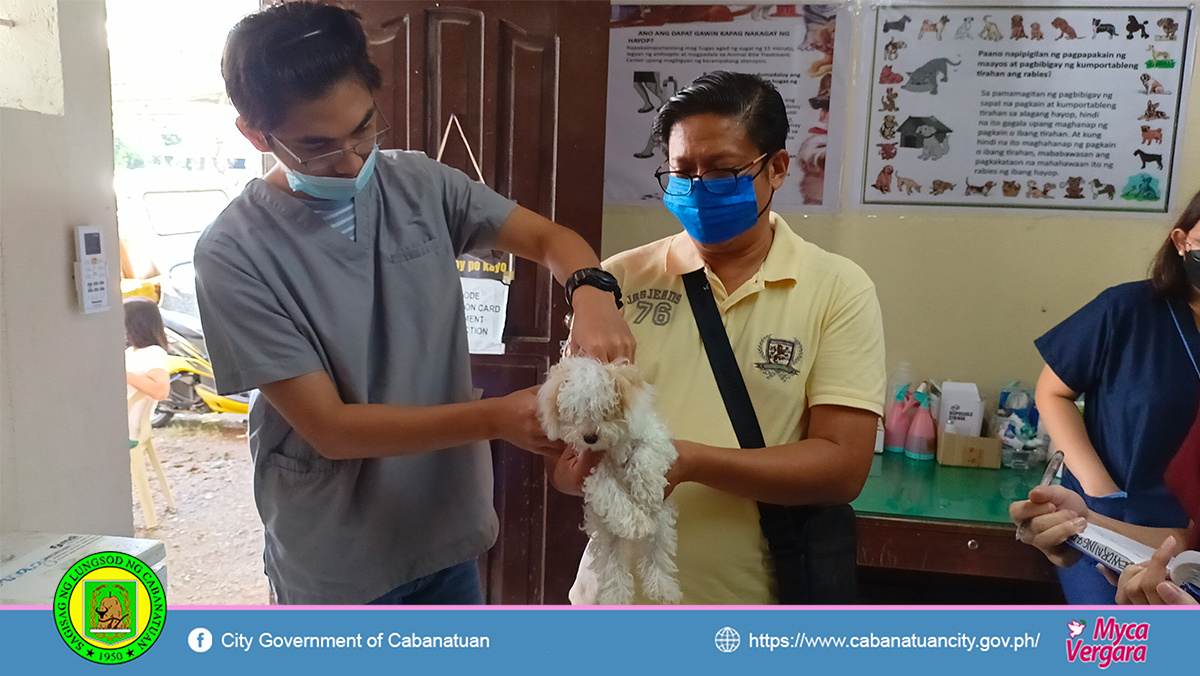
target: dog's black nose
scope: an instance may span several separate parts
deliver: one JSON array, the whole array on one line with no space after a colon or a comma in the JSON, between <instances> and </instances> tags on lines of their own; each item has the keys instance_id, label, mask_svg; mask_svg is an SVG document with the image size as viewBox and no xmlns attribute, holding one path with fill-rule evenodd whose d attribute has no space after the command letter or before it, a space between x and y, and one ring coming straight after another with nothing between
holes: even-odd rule
<instances>
[{"instance_id":1,"label":"dog's black nose","mask_svg":"<svg viewBox=\"0 0 1200 676\"><path fill-rule=\"evenodd\" d=\"M598 434L593 433L584 436L583 439L585 443L590 444L595 444L598 440Z\"/></svg>"}]
</instances>

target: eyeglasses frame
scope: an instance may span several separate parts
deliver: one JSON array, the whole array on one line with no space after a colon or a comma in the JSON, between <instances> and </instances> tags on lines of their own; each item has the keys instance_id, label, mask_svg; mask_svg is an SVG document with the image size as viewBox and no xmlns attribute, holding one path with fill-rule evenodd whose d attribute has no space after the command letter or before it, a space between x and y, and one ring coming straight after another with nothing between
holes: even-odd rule
<instances>
[{"instance_id":1,"label":"eyeglasses frame","mask_svg":"<svg viewBox=\"0 0 1200 676\"><path fill-rule=\"evenodd\" d=\"M347 152L354 152L358 154L357 147L369 140L374 144L384 135L390 131L391 125L376 102L374 109L385 124L384 128L371 136L353 144L348 148L343 148L316 156L306 160L302 159L273 134L268 135L282 148L302 167L307 168L316 161L341 155Z\"/></svg>"},{"instance_id":2,"label":"eyeglasses frame","mask_svg":"<svg viewBox=\"0 0 1200 676\"><path fill-rule=\"evenodd\" d=\"M683 179L689 180L689 191L681 195L671 195L680 197L689 195L694 191L697 180L707 190L703 176L715 172L730 172L735 179L740 177L741 173L768 157L773 156L774 152L765 152L748 163L740 167L730 168L712 168L700 175L680 176L681 172L661 168L654 173L655 178L662 189L661 176L670 175ZM751 177L755 180L766 167L768 163L764 163L762 168Z\"/></svg>"}]
</instances>

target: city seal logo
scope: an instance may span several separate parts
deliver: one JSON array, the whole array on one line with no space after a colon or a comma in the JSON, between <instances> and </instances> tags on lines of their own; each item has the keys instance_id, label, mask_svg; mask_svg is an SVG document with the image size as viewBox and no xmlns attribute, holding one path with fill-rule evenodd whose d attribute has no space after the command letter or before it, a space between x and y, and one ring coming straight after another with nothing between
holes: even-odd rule
<instances>
[{"instance_id":1,"label":"city seal logo","mask_svg":"<svg viewBox=\"0 0 1200 676\"><path fill-rule=\"evenodd\" d=\"M798 339L788 340L775 338L768 334L760 341L758 349L763 361L755 363L756 367L769 378L778 375L782 381L786 381L791 377L799 373L793 366L803 357L803 347Z\"/></svg>"},{"instance_id":2,"label":"city seal logo","mask_svg":"<svg viewBox=\"0 0 1200 676\"><path fill-rule=\"evenodd\" d=\"M53 601L53 614L59 633L69 648L85 659L102 664L116 664L130 661L145 653L155 642L163 630L166 611L165 591L155 572L136 557L118 552L103 552L87 556L72 566L58 583Z\"/></svg>"}]
</instances>

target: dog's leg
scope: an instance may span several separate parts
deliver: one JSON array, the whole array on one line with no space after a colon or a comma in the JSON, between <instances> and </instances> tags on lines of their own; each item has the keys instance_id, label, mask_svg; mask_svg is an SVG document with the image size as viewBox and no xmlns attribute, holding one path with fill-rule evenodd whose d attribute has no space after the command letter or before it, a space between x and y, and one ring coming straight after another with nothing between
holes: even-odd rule
<instances>
[{"instance_id":1,"label":"dog's leg","mask_svg":"<svg viewBox=\"0 0 1200 676\"><path fill-rule=\"evenodd\" d=\"M674 559L677 549L677 536L675 528L676 511L674 505L668 502L662 505L655 515L658 527L654 535L644 542L645 548L644 555L639 562L639 571L644 592L647 597L664 603L677 604L681 602L682 597L676 576L678 569Z\"/></svg>"},{"instance_id":2,"label":"dog's leg","mask_svg":"<svg viewBox=\"0 0 1200 676\"><path fill-rule=\"evenodd\" d=\"M665 440L658 444L651 444L638 440L633 440L635 450L625 467L630 493L635 501L644 505L654 505L661 503L667 483L666 474L678 456L669 440Z\"/></svg>"},{"instance_id":3,"label":"dog's leg","mask_svg":"<svg viewBox=\"0 0 1200 676\"><path fill-rule=\"evenodd\" d=\"M587 547L588 552L591 557L589 568L595 576L597 590L594 603L601 605L607 605L612 603L612 592L614 585L620 585L613 580L620 575L616 558L618 553L614 550L616 537L600 524L594 514L588 512L585 508L585 523L591 537Z\"/></svg>"},{"instance_id":4,"label":"dog's leg","mask_svg":"<svg viewBox=\"0 0 1200 676\"><path fill-rule=\"evenodd\" d=\"M620 474L623 474L616 460L607 455L583 484L584 496L606 528L611 528L613 533L621 537L640 538L648 536L652 531L654 524L644 513L644 509L635 504L627 490Z\"/></svg>"},{"instance_id":5,"label":"dog's leg","mask_svg":"<svg viewBox=\"0 0 1200 676\"><path fill-rule=\"evenodd\" d=\"M629 605L633 602L634 582L632 572L629 566L630 552L629 541L606 532L604 539L596 544L604 553L603 569L596 569L599 585L597 600L599 605Z\"/></svg>"}]
</instances>

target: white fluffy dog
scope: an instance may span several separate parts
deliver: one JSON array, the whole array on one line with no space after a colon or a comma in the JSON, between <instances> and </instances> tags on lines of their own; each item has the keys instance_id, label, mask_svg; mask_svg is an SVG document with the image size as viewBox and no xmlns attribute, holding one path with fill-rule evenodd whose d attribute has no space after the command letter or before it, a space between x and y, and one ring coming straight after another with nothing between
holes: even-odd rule
<instances>
[{"instance_id":1,"label":"white fluffy dog","mask_svg":"<svg viewBox=\"0 0 1200 676\"><path fill-rule=\"evenodd\" d=\"M624 605L632 603L634 592L632 565L635 560L644 595L662 603L679 603L681 599L673 558L676 551L675 508L664 500L665 476L677 457L669 432L655 410L654 393L635 366L625 361L607 365L585 357L565 357L553 367L539 393L539 418L550 440L561 440L580 452L601 451L605 456L583 485L585 513L584 528L590 537L587 554L591 559L589 566L597 578L595 602L601 605Z\"/></svg>"}]
</instances>

